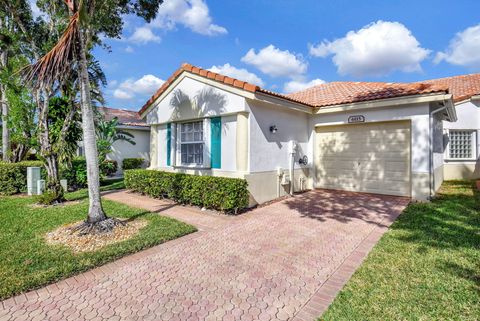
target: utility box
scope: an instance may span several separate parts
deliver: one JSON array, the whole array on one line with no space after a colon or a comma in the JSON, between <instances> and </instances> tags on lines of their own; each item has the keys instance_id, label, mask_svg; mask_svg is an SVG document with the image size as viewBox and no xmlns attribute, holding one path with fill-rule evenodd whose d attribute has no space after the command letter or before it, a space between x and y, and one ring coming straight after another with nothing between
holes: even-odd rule
<instances>
[{"instance_id":1,"label":"utility box","mask_svg":"<svg viewBox=\"0 0 480 321\"><path fill-rule=\"evenodd\" d=\"M62 179L61 178L60 183L65 193L66 191L67 193L68 186L67 181L66 179Z\"/></svg>"},{"instance_id":2,"label":"utility box","mask_svg":"<svg viewBox=\"0 0 480 321\"><path fill-rule=\"evenodd\" d=\"M45 192L46 186L46 181L41 179L37 181L37 195L41 195Z\"/></svg>"},{"instance_id":3,"label":"utility box","mask_svg":"<svg viewBox=\"0 0 480 321\"><path fill-rule=\"evenodd\" d=\"M41 178L41 167L27 167L27 194L30 196L34 195L38 195L38 192L37 187L38 189L37 183Z\"/></svg>"}]
</instances>

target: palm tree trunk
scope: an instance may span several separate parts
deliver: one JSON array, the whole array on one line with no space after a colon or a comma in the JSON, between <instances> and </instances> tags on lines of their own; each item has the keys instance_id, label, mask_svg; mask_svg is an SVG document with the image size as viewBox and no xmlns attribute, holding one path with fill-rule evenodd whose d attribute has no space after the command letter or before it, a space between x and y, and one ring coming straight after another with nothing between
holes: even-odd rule
<instances>
[{"instance_id":1,"label":"palm tree trunk","mask_svg":"<svg viewBox=\"0 0 480 321\"><path fill-rule=\"evenodd\" d=\"M82 115L82 122L83 138L87 168L87 178L89 197L89 209L87 223L96 223L107 219L102 207L100 193L98 156L95 133L94 116L91 104L90 87L86 54L86 38L81 27L79 28L80 48L79 57L80 99L80 103Z\"/></svg>"},{"instance_id":2,"label":"palm tree trunk","mask_svg":"<svg viewBox=\"0 0 480 321\"><path fill-rule=\"evenodd\" d=\"M6 87L4 84L0 84L0 103L2 106L1 110L2 114L1 113L2 125L2 154L3 152L2 160L7 162L9 160L10 144L8 122L8 113L9 109L6 94ZM5 49L1 49L0 56L0 69L6 68L7 63L7 53ZM3 22L0 17L0 29L2 26Z\"/></svg>"}]
</instances>

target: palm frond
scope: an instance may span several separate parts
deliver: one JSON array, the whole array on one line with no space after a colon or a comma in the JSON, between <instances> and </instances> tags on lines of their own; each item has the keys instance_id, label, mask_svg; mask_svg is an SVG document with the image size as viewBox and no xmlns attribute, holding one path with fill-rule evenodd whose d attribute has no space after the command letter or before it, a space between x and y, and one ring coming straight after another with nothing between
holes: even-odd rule
<instances>
[{"instance_id":1,"label":"palm frond","mask_svg":"<svg viewBox=\"0 0 480 321\"><path fill-rule=\"evenodd\" d=\"M79 34L78 31L78 19L79 15L78 12L70 16L70 21L66 29L57 43L50 51L36 62L26 67L22 71L24 81L32 86L33 88L50 87L56 82L62 82L64 79L68 78L75 62L75 58L78 51Z\"/></svg>"}]
</instances>

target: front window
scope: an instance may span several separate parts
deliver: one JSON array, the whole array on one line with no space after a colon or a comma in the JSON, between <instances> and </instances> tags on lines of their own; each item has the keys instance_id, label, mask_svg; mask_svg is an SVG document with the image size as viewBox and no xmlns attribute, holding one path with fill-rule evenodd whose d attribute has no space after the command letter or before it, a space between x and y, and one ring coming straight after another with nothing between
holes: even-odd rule
<instances>
[{"instance_id":1,"label":"front window","mask_svg":"<svg viewBox=\"0 0 480 321\"><path fill-rule=\"evenodd\" d=\"M450 130L449 135L449 159L473 159L475 156L474 151L475 153L475 140L474 131L468 130Z\"/></svg>"},{"instance_id":2,"label":"front window","mask_svg":"<svg viewBox=\"0 0 480 321\"><path fill-rule=\"evenodd\" d=\"M181 156L181 165L202 165L203 163L204 136L203 129L203 124L202 120L197 122L193 122L185 123L180 124L180 134Z\"/></svg>"}]
</instances>

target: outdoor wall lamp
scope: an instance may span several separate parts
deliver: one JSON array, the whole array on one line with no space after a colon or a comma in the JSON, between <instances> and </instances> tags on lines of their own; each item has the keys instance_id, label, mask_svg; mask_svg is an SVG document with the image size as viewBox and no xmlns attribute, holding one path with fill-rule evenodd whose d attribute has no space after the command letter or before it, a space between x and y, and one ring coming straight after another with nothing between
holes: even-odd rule
<instances>
[{"instance_id":1,"label":"outdoor wall lamp","mask_svg":"<svg viewBox=\"0 0 480 321\"><path fill-rule=\"evenodd\" d=\"M275 134L278 130L276 125L271 125L269 129L272 134Z\"/></svg>"}]
</instances>

